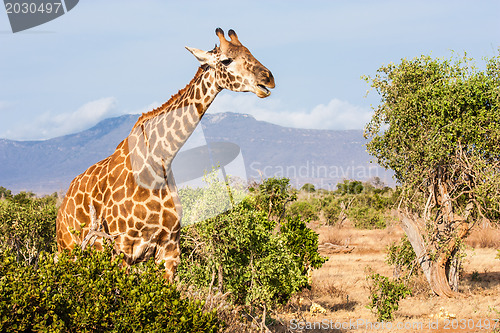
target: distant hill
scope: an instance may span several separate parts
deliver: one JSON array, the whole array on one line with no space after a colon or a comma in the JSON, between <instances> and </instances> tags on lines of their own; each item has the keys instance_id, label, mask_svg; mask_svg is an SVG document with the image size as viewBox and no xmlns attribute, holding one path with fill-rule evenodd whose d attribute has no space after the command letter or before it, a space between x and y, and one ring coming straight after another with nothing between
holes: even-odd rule
<instances>
[{"instance_id":1,"label":"distant hill","mask_svg":"<svg viewBox=\"0 0 500 333\"><path fill-rule=\"evenodd\" d=\"M206 114L201 123L207 142L232 142L240 146L248 178L260 179L275 176L285 176L290 178L295 186L300 186L306 182L313 183L318 187L333 189L338 181L345 179L367 180L378 175L387 185L393 183L390 173L376 165L369 162L371 158L364 149L365 141L360 130L337 131L333 130L315 130L288 128L257 120L249 115L228 112L216 114ZM116 147L129 133L139 115L125 115L104 120L88 130L43 141L17 141L0 139L0 185L16 192L28 190L41 194L59 191L66 191L72 179L96 162L110 155Z\"/></svg>"}]
</instances>

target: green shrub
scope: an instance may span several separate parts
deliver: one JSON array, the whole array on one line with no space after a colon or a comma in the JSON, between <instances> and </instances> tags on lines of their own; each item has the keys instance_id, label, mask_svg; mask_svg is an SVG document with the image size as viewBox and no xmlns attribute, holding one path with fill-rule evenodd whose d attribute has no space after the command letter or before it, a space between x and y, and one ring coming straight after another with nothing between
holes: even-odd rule
<instances>
[{"instance_id":1,"label":"green shrub","mask_svg":"<svg viewBox=\"0 0 500 333\"><path fill-rule=\"evenodd\" d=\"M41 256L37 266L19 264L9 250L0 252L0 332L119 332L216 332L222 325L215 313L202 311L203 304L193 302L181 297L175 285L167 283L163 276L163 269L151 261L133 267L127 271L122 265L121 257L112 258L112 249L110 245L104 251L98 252L91 250L82 251L78 247L71 253L65 252L59 255L58 260L47 254Z\"/></svg>"},{"instance_id":2,"label":"green shrub","mask_svg":"<svg viewBox=\"0 0 500 333\"><path fill-rule=\"evenodd\" d=\"M235 304L258 305L265 304L269 307L287 301L291 295L307 285L307 277L305 273L307 265L321 266L318 258L308 251L317 251L317 236L314 244L314 235L308 233L304 223L299 219L283 222L283 231L277 230L277 222L268 219L266 211L256 210L251 198L247 198L232 210L211 219L183 228L181 238L182 252L181 263L178 269L178 276L184 282L204 288L215 286L222 292L230 292L231 298ZM299 246L296 242L305 243L305 246ZM293 232L298 235L292 237Z\"/></svg>"},{"instance_id":3,"label":"green shrub","mask_svg":"<svg viewBox=\"0 0 500 333\"><path fill-rule=\"evenodd\" d=\"M317 220L319 219L318 215L318 211L319 211L318 207L312 203L308 201L296 201L291 204L288 210L288 214L291 216L299 216L307 220Z\"/></svg>"},{"instance_id":4,"label":"green shrub","mask_svg":"<svg viewBox=\"0 0 500 333\"><path fill-rule=\"evenodd\" d=\"M183 210L182 222L182 226L185 226L214 217L230 209L236 204L242 201L246 194L241 185L232 183L229 178L228 183L221 181L218 176L218 171L214 170L203 177L203 181L206 183L206 187L184 187L179 190L179 195Z\"/></svg>"},{"instance_id":5,"label":"green shrub","mask_svg":"<svg viewBox=\"0 0 500 333\"><path fill-rule=\"evenodd\" d=\"M316 192L315 186L314 185L310 183L308 183L304 184L301 188L301 191L310 192L308 193Z\"/></svg>"},{"instance_id":6,"label":"green shrub","mask_svg":"<svg viewBox=\"0 0 500 333\"><path fill-rule=\"evenodd\" d=\"M328 225L332 225L336 224L339 220L340 214L342 210L340 205L339 202L332 202L326 206L323 207L323 213L326 219Z\"/></svg>"},{"instance_id":7,"label":"green shrub","mask_svg":"<svg viewBox=\"0 0 500 333\"><path fill-rule=\"evenodd\" d=\"M404 276L408 278L415 273L419 271L417 266L417 270L413 270L416 266L416 255L406 235L405 234L397 244L395 242L388 246L388 251L386 259L387 264L395 267L397 271L403 273Z\"/></svg>"},{"instance_id":8,"label":"green shrub","mask_svg":"<svg viewBox=\"0 0 500 333\"><path fill-rule=\"evenodd\" d=\"M387 277L377 274L373 274L367 277L370 285L370 303L369 308L376 312L378 321L390 321L394 319L393 315L394 311L397 311L399 307L399 301L409 295L411 295L411 290L404 284L397 281L392 281Z\"/></svg>"},{"instance_id":9,"label":"green shrub","mask_svg":"<svg viewBox=\"0 0 500 333\"><path fill-rule=\"evenodd\" d=\"M265 305L269 308L277 304L286 302L291 295L307 285L307 271L310 267L319 268L325 260L318 253L318 235L308 228L299 216L286 216L286 204L296 199L296 195L289 184L289 179L272 178L253 188L253 195L247 197L232 209L217 216L181 229L181 263L178 269L178 276L183 283L201 288L216 288L221 292L229 292L231 301L239 305Z\"/></svg>"},{"instance_id":10,"label":"green shrub","mask_svg":"<svg viewBox=\"0 0 500 333\"><path fill-rule=\"evenodd\" d=\"M330 194L321 199L321 209L326 220L328 225L334 225L338 222L343 220L346 216L348 209L348 207L354 198L353 196L341 196Z\"/></svg>"},{"instance_id":11,"label":"green shrub","mask_svg":"<svg viewBox=\"0 0 500 333\"><path fill-rule=\"evenodd\" d=\"M36 195L36 194L30 191L29 192L23 191L21 191L21 192L13 196L11 200L16 203L23 205L27 205L28 204L35 199Z\"/></svg>"},{"instance_id":12,"label":"green shrub","mask_svg":"<svg viewBox=\"0 0 500 333\"><path fill-rule=\"evenodd\" d=\"M320 200L320 208L326 220L327 224L331 225L335 224L338 220L339 215L341 211L340 202L331 192L322 197Z\"/></svg>"},{"instance_id":13,"label":"green shrub","mask_svg":"<svg viewBox=\"0 0 500 333\"><path fill-rule=\"evenodd\" d=\"M11 199L13 196L11 190L4 188L6 187L0 186L0 199Z\"/></svg>"},{"instance_id":14,"label":"green shrub","mask_svg":"<svg viewBox=\"0 0 500 333\"><path fill-rule=\"evenodd\" d=\"M296 216L288 216L286 220L281 227L280 231L286 242L286 246L294 256L295 260L301 269L303 275L307 274L307 270L311 267L316 269L320 268L327 259L318 254L318 234L306 226L306 223Z\"/></svg>"},{"instance_id":15,"label":"green shrub","mask_svg":"<svg viewBox=\"0 0 500 333\"><path fill-rule=\"evenodd\" d=\"M337 184L337 188L336 193L339 194L359 194L363 191L364 187L362 183L363 182L357 181L344 180L344 182L340 183Z\"/></svg>"},{"instance_id":16,"label":"green shrub","mask_svg":"<svg viewBox=\"0 0 500 333\"><path fill-rule=\"evenodd\" d=\"M344 182L337 184L337 191L328 193L321 198L321 209L329 225L333 225L339 221L349 217L357 228L365 228L369 229L378 228L385 228L388 217L387 213L397 200L399 192L387 187L377 188L369 183L362 183L359 181L353 181L345 180Z\"/></svg>"},{"instance_id":17,"label":"green shrub","mask_svg":"<svg viewBox=\"0 0 500 333\"><path fill-rule=\"evenodd\" d=\"M56 249L55 236L55 226L57 214L57 209L54 204L42 199L28 199L24 197L18 201L13 201L7 200L3 201L0 207L0 251L5 251L9 248L16 256L17 261L23 260L28 264L35 264L41 251L52 252Z\"/></svg>"},{"instance_id":18,"label":"green shrub","mask_svg":"<svg viewBox=\"0 0 500 333\"><path fill-rule=\"evenodd\" d=\"M297 199L297 195L290 185L290 180L286 178L268 178L256 188L249 189L254 193L255 200L255 204L259 210L267 212L269 218L273 217L279 219L281 219L285 214L286 207L287 203L295 201Z\"/></svg>"},{"instance_id":19,"label":"green shrub","mask_svg":"<svg viewBox=\"0 0 500 333\"><path fill-rule=\"evenodd\" d=\"M356 228L367 229L382 229L386 227L386 223L383 214L379 211L373 208L365 206L357 206L357 205L349 209L348 216L354 221L354 225Z\"/></svg>"}]
</instances>

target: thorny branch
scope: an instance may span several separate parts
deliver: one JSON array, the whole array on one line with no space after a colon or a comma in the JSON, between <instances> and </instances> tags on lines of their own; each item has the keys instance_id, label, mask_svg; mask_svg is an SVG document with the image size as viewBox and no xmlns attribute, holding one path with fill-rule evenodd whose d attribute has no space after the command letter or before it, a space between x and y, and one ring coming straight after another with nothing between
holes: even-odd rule
<instances>
[{"instance_id":1,"label":"thorny branch","mask_svg":"<svg viewBox=\"0 0 500 333\"><path fill-rule=\"evenodd\" d=\"M120 233L115 235L111 235L103 231L103 225L97 218L95 209L93 205L89 205L89 209L91 217L90 229L81 244L81 248L84 250L88 245L92 247L99 236L105 239L113 241L116 238L125 233Z\"/></svg>"}]
</instances>

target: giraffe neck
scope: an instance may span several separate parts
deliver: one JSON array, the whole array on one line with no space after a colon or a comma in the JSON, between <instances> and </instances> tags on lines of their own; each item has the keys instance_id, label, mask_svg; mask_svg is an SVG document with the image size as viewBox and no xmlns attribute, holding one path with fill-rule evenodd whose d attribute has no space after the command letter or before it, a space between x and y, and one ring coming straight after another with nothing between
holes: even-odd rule
<instances>
[{"instance_id":1,"label":"giraffe neck","mask_svg":"<svg viewBox=\"0 0 500 333\"><path fill-rule=\"evenodd\" d=\"M145 188L156 189L164 188L167 184L167 177L170 173L170 167L173 159L183 145L194 131L205 112L221 89L215 83L215 73L213 69L200 67L195 76L188 85L159 108L142 115L134 126L128 138L131 165L137 184Z\"/></svg>"}]
</instances>

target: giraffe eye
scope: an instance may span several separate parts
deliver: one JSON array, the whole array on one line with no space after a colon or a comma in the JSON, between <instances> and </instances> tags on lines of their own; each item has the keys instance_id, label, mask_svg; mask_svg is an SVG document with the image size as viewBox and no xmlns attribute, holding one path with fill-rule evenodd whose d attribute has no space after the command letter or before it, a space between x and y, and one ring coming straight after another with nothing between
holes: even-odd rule
<instances>
[{"instance_id":1,"label":"giraffe eye","mask_svg":"<svg viewBox=\"0 0 500 333\"><path fill-rule=\"evenodd\" d=\"M222 60L221 63L225 66L227 66L232 63L233 59L229 58L228 59Z\"/></svg>"}]
</instances>

